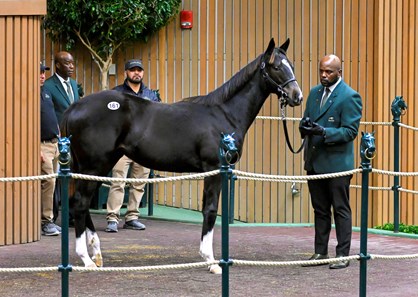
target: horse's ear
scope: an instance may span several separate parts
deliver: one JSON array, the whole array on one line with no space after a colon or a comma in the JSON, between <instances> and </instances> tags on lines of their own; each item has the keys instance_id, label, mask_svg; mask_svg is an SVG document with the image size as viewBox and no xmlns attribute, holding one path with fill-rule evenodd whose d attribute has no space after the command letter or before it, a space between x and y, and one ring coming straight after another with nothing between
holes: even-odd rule
<instances>
[{"instance_id":1,"label":"horse's ear","mask_svg":"<svg viewBox=\"0 0 418 297\"><path fill-rule=\"evenodd\" d=\"M266 63L271 64L274 62L275 54L275 45L274 38L271 38L270 42L269 43L268 47L265 52L265 57L266 57L265 61L269 61Z\"/></svg>"},{"instance_id":2,"label":"horse's ear","mask_svg":"<svg viewBox=\"0 0 418 297\"><path fill-rule=\"evenodd\" d=\"M361 132L362 136L364 136L364 132L362 130Z\"/></svg>"},{"instance_id":3,"label":"horse's ear","mask_svg":"<svg viewBox=\"0 0 418 297\"><path fill-rule=\"evenodd\" d=\"M280 50L281 49L285 52L287 52L287 50L289 46L290 42L290 38L286 38L288 39L280 46Z\"/></svg>"}]
</instances>

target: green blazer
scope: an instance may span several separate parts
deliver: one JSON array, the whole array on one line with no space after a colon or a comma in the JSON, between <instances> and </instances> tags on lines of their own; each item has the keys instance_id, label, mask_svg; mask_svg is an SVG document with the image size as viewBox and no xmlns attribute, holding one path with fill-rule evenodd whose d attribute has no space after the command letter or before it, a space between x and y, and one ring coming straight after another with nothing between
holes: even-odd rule
<instances>
[{"instance_id":1,"label":"green blazer","mask_svg":"<svg viewBox=\"0 0 418 297\"><path fill-rule=\"evenodd\" d=\"M57 117L58 123L61 123L62 117L65 110L69 107L71 103L67 93L56 74L53 75L46 80L44 84L44 88L50 92L52 96L52 100L54 104L55 112ZM73 79L70 79L70 82L74 96L74 103L80 99L78 92L77 82Z\"/></svg>"},{"instance_id":2,"label":"green blazer","mask_svg":"<svg viewBox=\"0 0 418 297\"><path fill-rule=\"evenodd\" d=\"M325 89L322 85L318 85L312 88L308 97L305 110L304 115L325 128L325 136L313 135L307 137L304 149L304 169L308 171L313 171L318 174L332 173L337 172L346 171L354 169L354 147L353 142L358 134L358 130L362 113L362 101L360 95L349 86L342 79L339 84L335 88L326 102L324 107L320 110L320 103Z\"/></svg>"}]
</instances>

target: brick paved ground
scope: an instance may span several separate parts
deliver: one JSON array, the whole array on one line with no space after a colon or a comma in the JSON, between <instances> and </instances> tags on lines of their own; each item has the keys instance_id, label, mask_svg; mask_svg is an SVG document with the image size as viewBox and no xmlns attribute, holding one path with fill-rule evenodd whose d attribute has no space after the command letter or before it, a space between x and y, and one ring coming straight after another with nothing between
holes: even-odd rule
<instances>
[{"instance_id":1,"label":"brick paved ground","mask_svg":"<svg viewBox=\"0 0 418 297\"><path fill-rule=\"evenodd\" d=\"M104 233L105 219L104 215L94 214L93 218L101 240L105 266L120 267L188 263L203 261L198 253L201 227L196 224L144 219L143 222L148 226L146 231L121 230L115 234ZM230 271L230 281L229 296L247 297L252 296L340 296L344 297L359 296L359 262L353 260L349 268L341 270L330 270L328 266L310 267L263 267L231 266ZM119 273L111 272L104 273L92 272L88 273L70 272L70 296L162 296L166 297L177 296L222 296L221 276L208 273L204 268L191 269L140 273L136 272ZM281 261L304 260L312 254L313 229L309 227L258 227L230 227L230 254L232 259L249 260ZM418 258L409 260L368 260L367 296L418 296ZM23 267L56 266L61 263L61 237L43 237L40 241L34 243L0 247L0 267ZM45 273L0 273L0 296L61 296L61 274L57 272ZM396 237L370 234L368 240L368 251L373 254L401 255L418 253L418 239ZM70 228L70 263L74 266L82 265L81 260L74 253L74 230ZM216 227L215 240L215 256L218 260L221 256L220 227ZM359 233L355 232L352 243L352 256L359 253ZM330 244L330 250L332 257L336 240L333 232Z\"/></svg>"}]
</instances>

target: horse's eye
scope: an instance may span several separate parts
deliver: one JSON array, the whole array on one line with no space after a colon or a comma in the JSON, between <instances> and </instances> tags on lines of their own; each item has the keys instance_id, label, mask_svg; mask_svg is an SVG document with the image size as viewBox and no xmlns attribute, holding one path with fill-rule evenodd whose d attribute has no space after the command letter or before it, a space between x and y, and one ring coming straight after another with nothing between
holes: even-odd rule
<instances>
[{"instance_id":1,"label":"horse's eye","mask_svg":"<svg viewBox=\"0 0 418 297\"><path fill-rule=\"evenodd\" d=\"M279 66L275 65L272 67L276 70L280 69L279 68Z\"/></svg>"}]
</instances>

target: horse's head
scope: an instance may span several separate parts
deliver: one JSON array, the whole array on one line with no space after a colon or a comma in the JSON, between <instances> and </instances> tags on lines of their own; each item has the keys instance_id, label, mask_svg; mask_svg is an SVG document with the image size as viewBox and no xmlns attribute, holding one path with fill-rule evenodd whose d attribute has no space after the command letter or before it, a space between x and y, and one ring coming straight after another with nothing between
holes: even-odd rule
<instances>
[{"instance_id":1,"label":"horse's head","mask_svg":"<svg viewBox=\"0 0 418 297\"><path fill-rule=\"evenodd\" d=\"M293 67L286 54L290 41L288 38L279 48L275 48L275 43L273 38L272 38L266 51L265 51L261 66L262 75L268 82L272 89L271 92L277 94L280 99L284 100L283 104L289 104L291 107L300 105L303 99L303 94L296 80Z\"/></svg>"},{"instance_id":2,"label":"horse's head","mask_svg":"<svg viewBox=\"0 0 418 297\"><path fill-rule=\"evenodd\" d=\"M374 136L375 132L370 133L366 133L362 132L362 134L360 146L360 154L362 159L365 158L369 160L373 159L376 155L375 138Z\"/></svg>"},{"instance_id":3,"label":"horse's head","mask_svg":"<svg viewBox=\"0 0 418 297\"><path fill-rule=\"evenodd\" d=\"M231 165L235 164L239 159L239 154L238 149L235 144L235 140L233 137L234 133L230 134L227 134L221 133L221 138L219 148L219 157L221 158L221 162L224 163L224 160L227 164Z\"/></svg>"},{"instance_id":4,"label":"horse's head","mask_svg":"<svg viewBox=\"0 0 418 297\"><path fill-rule=\"evenodd\" d=\"M407 108L407 105L402 96L396 96L391 105L391 109L393 117L398 118L398 120L400 116L403 115L403 110L404 112Z\"/></svg>"}]
</instances>

